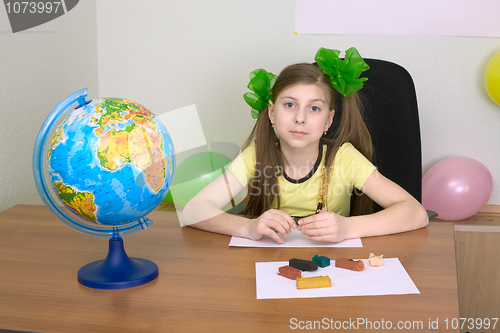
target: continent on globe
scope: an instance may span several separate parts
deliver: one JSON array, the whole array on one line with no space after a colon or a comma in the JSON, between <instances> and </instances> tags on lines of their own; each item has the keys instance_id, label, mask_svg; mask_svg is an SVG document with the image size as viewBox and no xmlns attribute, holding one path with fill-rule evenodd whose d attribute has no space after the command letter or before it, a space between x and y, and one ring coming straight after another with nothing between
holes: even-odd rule
<instances>
[{"instance_id":1,"label":"continent on globe","mask_svg":"<svg viewBox=\"0 0 500 333\"><path fill-rule=\"evenodd\" d=\"M120 169L125 162L133 162L137 167L143 171L146 177L146 181L156 193L160 190L165 179L165 169L167 165L167 161L162 153L163 141L161 133L157 134L147 132L133 123L124 130L118 131L114 129L107 132L100 138L100 143L97 152L101 166L113 171ZM134 147L129 149L129 142L131 143L130 147Z\"/></svg>"},{"instance_id":2,"label":"continent on globe","mask_svg":"<svg viewBox=\"0 0 500 333\"><path fill-rule=\"evenodd\" d=\"M62 126L65 124L66 120L64 120L59 127L53 137L51 141L51 144L48 151L48 157L50 158L51 153L54 148L63 138L63 133Z\"/></svg>"},{"instance_id":3,"label":"continent on globe","mask_svg":"<svg viewBox=\"0 0 500 333\"><path fill-rule=\"evenodd\" d=\"M112 171L119 169L125 162L133 162L135 166L143 171L146 181L156 193L161 189L166 176L165 171L168 162L163 154L163 138L161 132L158 132L157 123L153 118L152 120L153 115L150 111L135 103L127 100L115 99L106 99L105 102L96 107L97 114L102 114L99 121L99 127L94 130L97 135L101 135L100 142L97 153L102 166ZM131 119L133 122L123 130L112 129L105 132L106 126L110 123L120 123ZM171 160L169 169L171 169ZM146 131L146 128L151 131Z\"/></svg>"},{"instance_id":4,"label":"continent on globe","mask_svg":"<svg viewBox=\"0 0 500 333\"><path fill-rule=\"evenodd\" d=\"M95 113L98 118L97 123L98 127L95 131L95 134L99 136L103 134L106 130L106 126L113 123L122 123L131 120L138 125L148 128L156 133L157 127L156 120L152 119L153 115L151 112L141 105L129 100L113 98L108 98L96 105Z\"/></svg>"},{"instance_id":5,"label":"continent on globe","mask_svg":"<svg viewBox=\"0 0 500 333\"><path fill-rule=\"evenodd\" d=\"M94 198L93 194L89 192L75 191L71 186L67 186L60 182L56 181L55 180L54 185L57 190L59 196L64 203L76 213L80 216L91 221L96 222L95 211L96 211L96 207L94 203Z\"/></svg>"}]
</instances>

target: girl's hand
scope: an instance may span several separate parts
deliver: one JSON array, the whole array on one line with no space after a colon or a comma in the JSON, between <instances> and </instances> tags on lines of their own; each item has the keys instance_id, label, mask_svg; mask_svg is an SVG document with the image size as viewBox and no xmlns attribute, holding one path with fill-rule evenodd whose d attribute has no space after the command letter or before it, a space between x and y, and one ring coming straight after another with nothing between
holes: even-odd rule
<instances>
[{"instance_id":1,"label":"girl's hand","mask_svg":"<svg viewBox=\"0 0 500 333\"><path fill-rule=\"evenodd\" d=\"M257 218L252 220L248 228L248 235L250 239L255 240L261 239L263 235L267 235L279 243L283 243L283 239L276 233L279 232L284 238L290 233L292 228L297 228L294 219L287 213L283 211L275 209L270 209Z\"/></svg>"},{"instance_id":2,"label":"girl's hand","mask_svg":"<svg viewBox=\"0 0 500 333\"><path fill-rule=\"evenodd\" d=\"M332 212L321 212L321 213L309 216L298 221L298 230L302 232L302 234L307 235L309 240L318 241L339 242L347 238L347 218Z\"/></svg>"}]
</instances>

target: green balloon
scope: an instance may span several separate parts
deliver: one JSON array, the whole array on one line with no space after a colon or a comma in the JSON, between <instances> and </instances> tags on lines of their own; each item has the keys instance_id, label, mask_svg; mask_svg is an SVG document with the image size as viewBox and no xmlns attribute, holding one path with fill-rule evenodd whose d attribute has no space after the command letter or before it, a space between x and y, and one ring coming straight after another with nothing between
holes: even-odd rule
<instances>
[{"instance_id":1,"label":"green balloon","mask_svg":"<svg viewBox=\"0 0 500 333\"><path fill-rule=\"evenodd\" d=\"M224 173L232 160L224 154L213 152L202 152L190 156L182 161L176 168L171 188L163 202L172 202L178 205L183 206L206 186L223 173ZM174 195L171 194L173 189Z\"/></svg>"}]
</instances>

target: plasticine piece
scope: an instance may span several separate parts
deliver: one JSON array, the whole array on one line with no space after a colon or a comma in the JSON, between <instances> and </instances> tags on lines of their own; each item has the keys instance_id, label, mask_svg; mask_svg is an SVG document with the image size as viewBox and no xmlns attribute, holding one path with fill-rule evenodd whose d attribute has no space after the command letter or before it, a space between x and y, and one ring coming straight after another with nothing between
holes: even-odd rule
<instances>
[{"instance_id":1,"label":"plasticine piece","mask_svg":"<svg viewBox=\"0 0 500 333\"><path fill-rule=\"evenodd\" d=\"M298 278L301 278L301 271L295 268L288 266L281 266L283 267L279 267L279 269L278 274L282 276L290 279L295 280Z\"/></svg>"},{"instance_id":2,"label":"plasticine piece","mask_svg":"<svg viewBox=\"0 0 500 333\"><path fill-rule=\"evenodd\" d=\"M325 268L324 267L330 266L330 258L329 258L325 256L321 256L315 255L312 259L313 261L318 263L319 267Z\"/></svg>"},{"instance_id":3,"label":"plasticine piece","mask_svg":"<svg viewBox=\"0 0 500 333\"><path fill-rule=\"evenodd\" d=\"M335 266L341 268L347 269L355 271L363 271L364 269L364 262L361 260L355 260L343 258L339 258L335 260Z\"/></svg>"},{"instance_id":4,"label":"plasticine piece","mask_svg":"<svg viewBox=\"0 0 500 333\"><path fill-rule=\"evenodd\" d=\"M303 217L293 217L294 220L296 225L298 226L298 221Z\"/></svg>"},{"instance_id":5,"label":"plasticine piece","mask_svg":"<svg viewBox=\"0 0 500 333\"><path fill-rule=\"evenodd\" d=\"M298 289L318 288L331 287L331 280L329 276L315 276L317 277L297 278L296 282L297 288Z\"/></svg>"},{"instance_id":6,"label":"plasticine piece","mask_svg":"<svg viewBox=\"0 0 500 333\"><path fill-rule=\"evenodd\" d=\"M294 258L289 260L289 266L298 269L302 271L313 271L317 270L318 266L318 263L313 261L305 260Z\"/></svg>"},{"instance_id":7,"label":"plasticine piece","mask_svg":"<svg viewBox=\"0 0 500 333\"><path fill-rule=\"evenodd\" d=\"M383 255L376 256L372 253L370 253L369 258L369 262L371 266L375 267L382 266L383 264L383 258L382 260Z\"/></svg>"}]
</instances>

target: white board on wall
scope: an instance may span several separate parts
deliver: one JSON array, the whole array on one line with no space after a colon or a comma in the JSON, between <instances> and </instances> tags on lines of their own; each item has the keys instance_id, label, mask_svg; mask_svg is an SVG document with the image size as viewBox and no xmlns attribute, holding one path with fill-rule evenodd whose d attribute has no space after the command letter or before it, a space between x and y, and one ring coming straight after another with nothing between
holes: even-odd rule
<instances>
[{"instance_id":1,"label":"white board on wall","mask_svg":"<svg viewBox=\"0 0 500 333\"><path fill-rule=\"evenodd\" d=\"M297 34L351 34L374 35L409 35L444 36L500 37L500 0L495 0L296 0L295 7L295 28Z\"/></svg>"}]
</instances>

